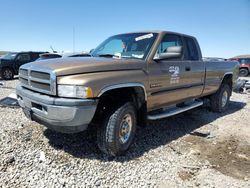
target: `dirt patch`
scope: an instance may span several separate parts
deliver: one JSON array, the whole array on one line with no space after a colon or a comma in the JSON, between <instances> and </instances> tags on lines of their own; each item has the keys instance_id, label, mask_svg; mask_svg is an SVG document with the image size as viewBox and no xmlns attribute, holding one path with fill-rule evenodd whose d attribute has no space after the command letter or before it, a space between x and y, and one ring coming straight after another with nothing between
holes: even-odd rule
<instances>
[{"instance_id":1,"label":"dirt patch","mask_svg":"<svg viewBox=\"0 0 250 188\"><path fill-rule=\"evenodd\" d=\"M179 171L178 174L178 176L184 181L192 179L195 175L195 173L191 171L181 170L183 171Z\"/></svg>"},{"instance_id":2,"label":"dirt patch","mask_svg":"<svg viewBox=\"0 0 250 188\"><path fill-rule=\"evenodd\" d=\"M186 137L185 140L189 144L190 154L196 154L199 158L207 160L212 166L214 168L224 174L238 179L250 179L250 144L240 141L234 137L230 137L221 141L217 141L217 142L213 139L202 138L198 136L189 135L191 136Z\"/></svg>"}]
</instances>

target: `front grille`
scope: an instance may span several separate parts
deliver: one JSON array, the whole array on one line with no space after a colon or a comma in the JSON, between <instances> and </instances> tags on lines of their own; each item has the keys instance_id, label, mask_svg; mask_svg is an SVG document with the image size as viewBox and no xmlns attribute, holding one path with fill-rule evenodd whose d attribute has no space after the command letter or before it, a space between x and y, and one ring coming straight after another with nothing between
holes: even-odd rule
<instances>
[{"instance_id":1,"label":"front grille","mask_svg":"<svg viewBox=\"0 0 250 188\"><path fill-rule=\"evenodd\" d=\"M28 81L29 80L21 77L19 77L19 81L23 84L25 85L29 85Z\"/></svg>"},{"instance_id":2,"label":"front grille","mask_svg":"<svg viewBox=\"0 0 250 188\"><path fill-rule=\"evenodd\" d=\"M31 69L30 74L32 77L41 79L50 80L50 74L48 73L40 72L36 71L32 71Z\"/></svg>"},{"instance_id":3,"label":"front grille","mask_svg":"<svg viewBox=\"0 0 250 188\"><path fill-rule=\"evenodd\" d=\"M21 74L25 76L28 76L28 70L24 69L20 69L19 72Z\"/></svg>"},{"instance_id":4,"label":"front grille","mask_svg":"<svg viewBox=\"0 0 250 188\"><path fill-rule=\"evenodd\" d=\"M41 89L39 90L43 90L50 91L50 84L42 83L34 81L30 81L30 83L31 87Z\"/></svg>"},{"instance_id":5,"label":"front grille","mask_svg":"<svg viewBox=\"0 0 250 188\"><path fill-rule=\"evenodd\" d=\"M51 95L56 95L56 78L54 73L50 69L46 69L32 66L33 65L26 64L22 66L19 71L19 80L22 86L31 90L37 91L43 93L45 93Z\"/></svg>"}]
</instances>

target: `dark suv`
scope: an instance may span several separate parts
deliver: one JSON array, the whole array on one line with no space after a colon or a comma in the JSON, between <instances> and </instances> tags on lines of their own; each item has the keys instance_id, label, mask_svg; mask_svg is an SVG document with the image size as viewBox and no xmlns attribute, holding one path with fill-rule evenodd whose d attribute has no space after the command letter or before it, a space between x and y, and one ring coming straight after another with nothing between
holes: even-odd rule
<instances>
[{"instance_id":1,"label":"dark suv","mask_svg":"<svg viewBox=\"0 0 250 188\"><path fill-rule=\"evenodd\" d=\"M47 53L45 52L13 52L9 53L0 58L0 77L2 77L2 79L9 80L14 78L14 75L17 75L20 66L29 62L36 61L34 60L38 59L40 54Z\"/></svg>"},{"instance_id":2,"label":"dark suv","mask_svg":"<svg viewBox=\"0 0 250 188\"><path fill-rule=\"evenodd\" d=\"M240 70L239 75L242 76L248 76L248 75L250 72L250 58L231 58L228 60L235 60L239 62L240 64Z\"/></svg>"}]
</instances>

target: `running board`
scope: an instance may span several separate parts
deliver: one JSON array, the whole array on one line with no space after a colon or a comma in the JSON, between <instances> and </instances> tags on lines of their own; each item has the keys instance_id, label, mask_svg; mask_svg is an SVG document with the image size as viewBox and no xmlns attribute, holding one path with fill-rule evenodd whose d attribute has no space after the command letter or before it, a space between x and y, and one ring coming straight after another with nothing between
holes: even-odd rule
<instances>
[{"instance_id":1,"label":"running board","mask_svg":"<svg viewBox=\"0 0 250 188\"><path fill-rule=\"evenodd\" d=\"M164 111L161 113L152 115L148 115L147 118L149 120L155 120L165 118L181 113L189 110L203 105L203 102L201 101L195 101L183 107L175 107L171 109Z\"/></svg>"}]
</instances>

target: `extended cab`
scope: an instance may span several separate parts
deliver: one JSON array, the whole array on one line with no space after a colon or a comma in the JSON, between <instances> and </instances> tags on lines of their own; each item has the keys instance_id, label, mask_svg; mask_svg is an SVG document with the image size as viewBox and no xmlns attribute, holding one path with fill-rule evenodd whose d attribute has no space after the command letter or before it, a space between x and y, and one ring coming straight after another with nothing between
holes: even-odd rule
<instances>
[{"instance_id":1,"label":"extended cab","mask_svg":"<svg viewBox=\"0 0 250 188\"><path fill-rule=\"evenodd\" d=\"M44 53L46 52L12 52L10 53L9 53L0 58L0 77L1 77L6 80L9 80L14 78L15 77L13 76L18 74L18 71L21 65L34 61L39 58L39 55Z\"/></svg>"},{"instance_id":2,"label":"extended cab","mask_svg":"<svg viewBox=\"0 0 250 188\"><path fill-rule=\"evenodd\" d=\"M134 138L137 125L145 125L148 120L154 120L168 117L202 105L204 98L209 98L211 102L211 109L217 112L222 112L227 109L233 86L236 82L239 70L239 64L235 61L230 62L202 61L202 55L197 40L193 37L182 34L164 31L144 32L121 34L110 37L101 44L91 53L91 57L69 58L46 60L42 63L36 62L23 65L20 69L19 74L20 83L16 91L19 103L27 117L57 131L68 133L79 132L95 125L97 133L97 144L103 152L115 156L123 153L129 148Z\"/></svg>"}]
</instances>

